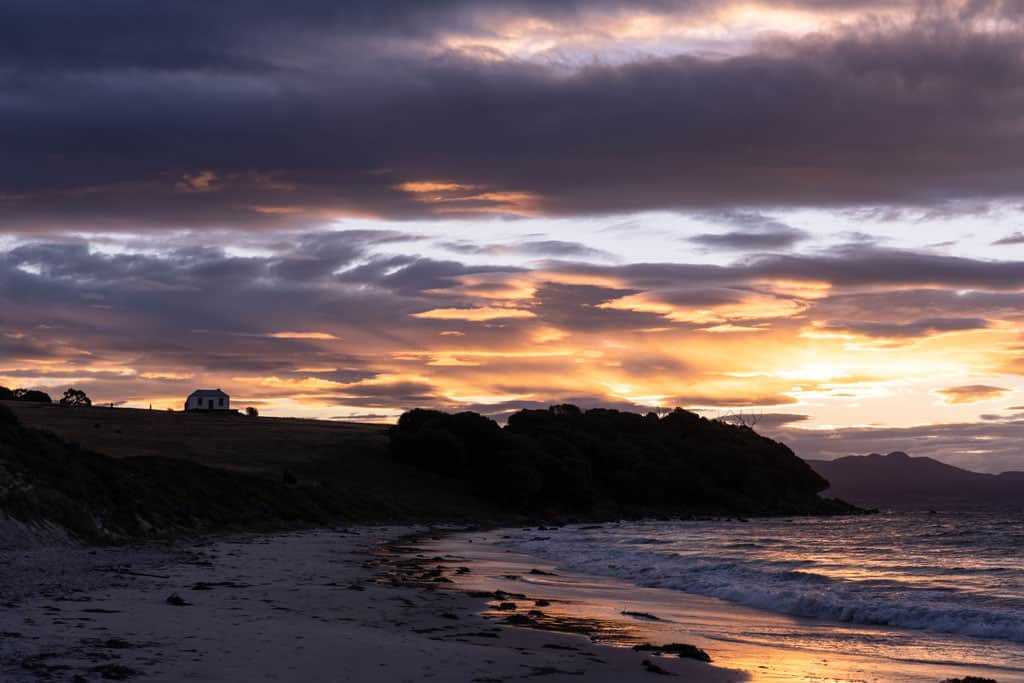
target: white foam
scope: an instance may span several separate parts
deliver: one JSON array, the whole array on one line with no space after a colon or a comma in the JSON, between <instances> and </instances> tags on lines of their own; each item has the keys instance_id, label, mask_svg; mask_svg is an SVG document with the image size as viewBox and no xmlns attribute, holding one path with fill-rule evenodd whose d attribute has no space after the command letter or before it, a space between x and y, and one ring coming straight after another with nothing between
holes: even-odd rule
<instances>
[{"instance_id":1,"label":"white foam","mask_svg":"<svg viewBox=\"0 0 1024 683\"><path fill-rule=\"evenodd\" d=\"M746 533L725 528L702 538L706 548L692 548L692 526L684 528L671 544L665 540L673 536L669 530L652 539L650 524L640 523L633 530L628 523L592 533L568 527L549 534L548 541L531 540L528 534L512 533L511 544L518 549L555 562L563 569L624 579L642 586L679 590L785 614L850 623L883 625L969 636L1024 642L1024 595L1007 596L980 579L977 567L944 565L944 556L907 547L906 552L931 558L932 566L916 558L918 566L894 564L899 554L878 546L872 551L886 558L888 568L898 567L888 578L849 579L859 571L848 554L838 558L811 552L802 555L798 546L790 546L783 559L775 550L756 551L750 543L739 543L728 535ZM993 571L1003 572L1002 585L1020 586L1024 576L1019 564ZM826 560L840 564L827 565L845 571L817 572ZM944 581L932 579L938 573Z\"/></svg>"}]
</instances>

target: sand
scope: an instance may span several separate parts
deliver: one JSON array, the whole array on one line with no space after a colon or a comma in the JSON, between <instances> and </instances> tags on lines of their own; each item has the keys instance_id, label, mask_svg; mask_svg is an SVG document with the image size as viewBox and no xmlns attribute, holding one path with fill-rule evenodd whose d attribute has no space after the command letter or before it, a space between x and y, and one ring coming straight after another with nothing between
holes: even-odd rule
<instances>
[{"instance_id":1,"label":"sand","mask_svg":"<svg viewBox=\"0 0 1024 683\"><path fill-rule=\"evenodd\" d=\"M424 571L406 557L380 550L398 542L416 529L366 527L225 538L195 544L119 549L86 549L66 542L3 549L5 567L0 580L0 681L88 681L129 679L152 681L503 681L519 680L616 682L657 680L644 661L694 683L746 680L746 675L690 660L652 656L625 648L594 644L585 636L503 626L497 618L479 615L483 602L445 582L428 578L410 586L406 579ZM167 604L172 594L186 604Z\"/></svg>"}]
</instances>

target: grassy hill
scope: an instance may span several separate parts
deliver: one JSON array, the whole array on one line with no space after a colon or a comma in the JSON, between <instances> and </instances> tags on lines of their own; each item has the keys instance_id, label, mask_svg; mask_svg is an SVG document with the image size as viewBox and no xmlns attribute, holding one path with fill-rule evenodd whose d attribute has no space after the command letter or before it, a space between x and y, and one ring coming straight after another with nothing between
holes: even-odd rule
<instances>
[{"instance_id":1,"label":"grassy hill","mask_svg":"<svg viewBox=\"0 0 1024 683\"><path fill-rule=\"evenodd\" d=\"M448 415L431 411L408 412L397 427L310 420L9 402L0 404L0 512L25 522L53 522L88 540L116 540L195 532L325 524L332 521L395 523L454 521L499 524L703 513L781 514L842 513L853 509L816 496L827 484L783 445L760 436L749 429L725 425L679 410L663 418L600 410L582 412L568 405L515 414L505 428L477 414Z\"/></svg>"},{"instance_id":2,"label":"grassy hill","mask_svg":"<svg viewBox=\"0 0 1024 683\"><path fill-rule=\"evenodd\" d=\"M260 474L280 474L282 469L296 467L319 458L329 458L384 449L387 444L386 426L321 420L265 417L252 418L236 413L191 413L124 408L94 407L67 408L52 404L24 402L0 402L12 410L24 426L51 431L66 440L115 458L151 456L180 458L205 465Z\"/></svg>"},{"instance_id":3,"label":"grassy hill","mask_svg":"<svg viewBox=\"0 0 1024 683\"><path fill-rule=\"evenodd\" d=\"M380 426L324 421L108 408L69 408L42 404L0 402L0 412L11 416L6 422L0 413L0 511L25 521L54 521L91 540L111 540L192 531L264 528L316 524L332 521L402 523L431 520L470 521L498 517L502 513L463 484L393 460L387 455L387 430Z\"/></svg>"}]
</instances>

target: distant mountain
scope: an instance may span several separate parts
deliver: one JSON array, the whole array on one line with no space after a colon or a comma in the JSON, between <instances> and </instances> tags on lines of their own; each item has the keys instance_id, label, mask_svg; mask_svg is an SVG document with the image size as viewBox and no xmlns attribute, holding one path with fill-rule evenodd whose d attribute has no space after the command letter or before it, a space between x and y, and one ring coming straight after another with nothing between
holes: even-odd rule
<instances>
[{"instance_id":1,"label":"distant mountain","mask_svg":"<svg viewBox=\"0 0 1024 683\"><path fill-rule=\"evenodd\" d=\"M858 505L885 508L1013 507L1024 508L1024 472L1007 472L997 475L972 472L925 457L912 457L902 452L895 452L885 455L849 456L830 461L807 460L814 470L830 482L830 487L822 495L834 496Z\"/></svg>"}]
</instances>

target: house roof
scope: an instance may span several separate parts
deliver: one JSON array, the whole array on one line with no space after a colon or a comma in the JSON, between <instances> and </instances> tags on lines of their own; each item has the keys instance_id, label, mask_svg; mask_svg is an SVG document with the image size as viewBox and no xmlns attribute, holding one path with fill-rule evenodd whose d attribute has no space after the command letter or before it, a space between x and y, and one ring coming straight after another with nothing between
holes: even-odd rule
<instances>
[{"instance_id":1,"label":"house roof","mask_svg":"<svg viewBox=\"0 0 1024 683\"><path fill-rule=\"evenodd\" d=\"M228 394L219 389L200 389L192 392L189 396L189 398L194 397L223 397L227 398Z\"/></svg>"}]
</instances>

